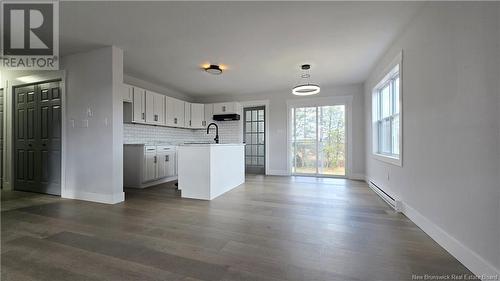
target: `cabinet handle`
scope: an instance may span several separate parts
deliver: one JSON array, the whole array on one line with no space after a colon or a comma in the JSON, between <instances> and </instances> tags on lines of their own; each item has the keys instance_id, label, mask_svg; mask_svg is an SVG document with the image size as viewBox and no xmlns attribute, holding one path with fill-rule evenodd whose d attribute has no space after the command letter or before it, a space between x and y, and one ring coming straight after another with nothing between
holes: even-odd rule
<instances>
[{"instance_id":1,"label":"cabinet handle","mask_svg":"<svg viewBox=\"0 0 500 281\"><path fill-rule=\"evenodd\" d=\"M168 162L169 160L169 155L165 155L165 161Z\"/></svg>"}]
</instances>

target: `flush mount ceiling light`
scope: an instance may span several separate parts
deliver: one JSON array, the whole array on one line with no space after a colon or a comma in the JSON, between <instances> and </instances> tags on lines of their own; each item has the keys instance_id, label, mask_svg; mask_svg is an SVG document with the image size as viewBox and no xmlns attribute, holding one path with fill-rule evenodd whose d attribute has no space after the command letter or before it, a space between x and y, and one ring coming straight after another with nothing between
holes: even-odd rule
<instances>
[{"instance_id":1,"label":"flush mount ceiling light","mask_svg":"<svg viewBox=\"0 0 500 281\"><path fill-rule=\"evenodd\" d=\"M222 73L225 68L225 67L221 65L211 64L204 64L203 66L202 64L202 69L208 73L215 75L219 75L222 74Z\"/></svg>"},{"instance_id":2,"label":"flush mount ceiling light","mask_svg":"<svg viewBox=\"0 0 500 281\"><path fill-rule=\"evenodd\" d=\"M318 94L320 92L320 88L319 85L310 83L308 82L309 83L302 84L295 86L292 90L292 94L300 96L305 96ZM305 71L304 72L301 76L302 79L308 79L310 78L310 74L305 72L310 70L310 66L309 64L305 64L301 66L301 70Z\"/></svg>"}]
</instances>

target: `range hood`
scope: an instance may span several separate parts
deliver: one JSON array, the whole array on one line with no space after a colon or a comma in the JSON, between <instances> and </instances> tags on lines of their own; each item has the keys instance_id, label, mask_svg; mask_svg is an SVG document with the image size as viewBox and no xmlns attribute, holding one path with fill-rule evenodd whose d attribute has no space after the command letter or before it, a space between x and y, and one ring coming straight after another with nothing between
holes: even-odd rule
<instances>
[{"instance_id":1,"label":"range hood","mask_svg":"<svg viewBox=\"0 0 500 281\"><path fill-rule=\"evenodd\" d=\"M213 120L218 121L229 121L240 120L240 115L238 114L221 114L217 115L213 115Z\"/></svg>"}]
</instances>

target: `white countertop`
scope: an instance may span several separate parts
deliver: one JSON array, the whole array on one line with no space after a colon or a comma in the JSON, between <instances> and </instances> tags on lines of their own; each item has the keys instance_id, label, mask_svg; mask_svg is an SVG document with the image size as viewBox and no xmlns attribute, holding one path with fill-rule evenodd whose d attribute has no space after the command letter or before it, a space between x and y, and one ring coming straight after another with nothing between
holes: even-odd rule
<instances>
[{"instance_id":1,"label":"white countertop","mask_svg":"<svg viewBox=\"0 0 500 281\"><path fill-rule=\"evenodd\" d=\"M165 143L132 143L130 144L125 144L123 145L132 146L177 146L177 144Z\"/></svg>"},{"instance_id":2,"label":"white countertop","mask_svg":"<svg viewBox=\"0 0 500 281\"><path fill-rule=\"evenodd\" d=\"M206 143L187 143L183 144L179 144L179 146L203 146L201 147L208 146L243 146L246 144L240 143L230 143L224 144Z\"/></svg>"}]
</instances>

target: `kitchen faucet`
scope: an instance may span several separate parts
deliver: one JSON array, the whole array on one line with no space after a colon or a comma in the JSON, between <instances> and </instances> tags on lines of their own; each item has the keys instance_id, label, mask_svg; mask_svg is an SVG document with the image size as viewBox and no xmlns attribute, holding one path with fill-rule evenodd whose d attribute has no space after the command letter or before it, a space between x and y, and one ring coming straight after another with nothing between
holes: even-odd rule
<instances>
[{"instance_id":1,"label":"kitchen faucet","mask_svg":"<svg viewBox=\"0 0 500 281\"><path fill-rule=\"evenodd\" d=\"M210 123L207 127L207 134L209 134L209 130L212 125L214 125L216 129L216 134L214 139L216 144L220 143L219 142L218 127L219 126L215 123Z\"/></svg>"}]
</instances>

